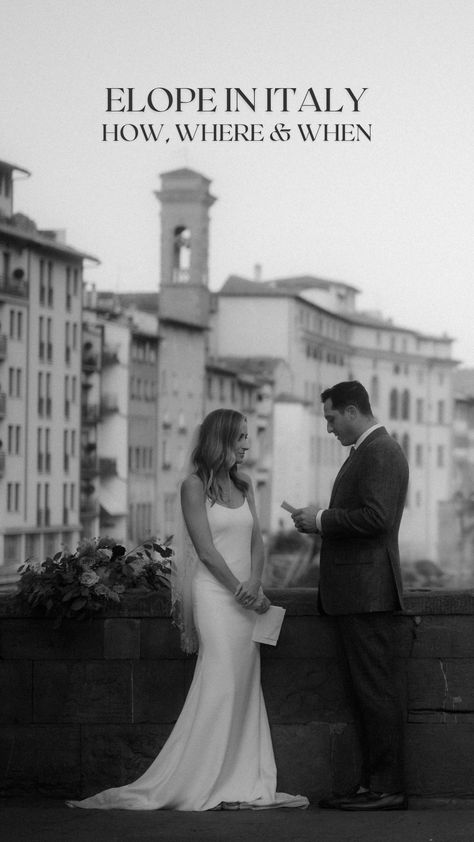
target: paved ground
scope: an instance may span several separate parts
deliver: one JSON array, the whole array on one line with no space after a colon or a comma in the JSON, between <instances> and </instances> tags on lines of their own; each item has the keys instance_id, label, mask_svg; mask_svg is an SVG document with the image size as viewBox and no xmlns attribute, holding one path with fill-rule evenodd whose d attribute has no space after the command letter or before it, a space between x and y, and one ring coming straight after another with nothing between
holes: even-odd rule
<instances>
[{"instance_id":1,"label":"paved ground","mask_svg":"<svg viewBox=\"0 0 474 842\"><path fill-rule=\"evenodd\" d=\"M12 799L0 801L0 842L152 842L255 842L357 842L474 842L474 811L472 803L467 808L449 804L418 807L402 812L374 813L370 815L357 815L313 808L306 811L293 810L187 813L160 811L151 813L119 811L90 811L69 809L57 800Z\"/></svg>"}]
</instances>

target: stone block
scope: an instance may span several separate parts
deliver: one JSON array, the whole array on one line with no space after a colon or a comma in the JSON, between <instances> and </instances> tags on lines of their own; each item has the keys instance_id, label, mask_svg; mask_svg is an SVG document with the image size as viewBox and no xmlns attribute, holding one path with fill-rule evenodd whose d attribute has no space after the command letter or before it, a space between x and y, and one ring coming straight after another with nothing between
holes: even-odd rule
<instances>
[{"instance_id":1,"label":"stone block","mask_svg":"<svg viewBox=\"0 0 474 842\"><path fill-rule=\"evenodd\" d=\"M457 716L457 723L445 724L407 725L406 754L407 785L409 794L427 797L472 797L474 790L474 726L472 722L464 723L462 716Z\"/></svg>"},{"instance_id":2,"label":"stone block","mask_svg":"<svg viewBox=\"0 0 474 842\"><path fill-rule=\"evenodd\" d=\"M291 724L311 721L324 722L345 721L352 718L343 678L339 664L335 659L269 659L262 662L262 684L270 721L280 724L286 723Z\"/></svg>"},{"instance_id":3,"label":"stone block","mask_svg":"<svg viewBox=\"0 0 474 842\"><path fill-rule=\"evenodd\" d=\"M265 591L273 604L280 605L287 609L287 616L318 616L319 613L317 605L318 593L316 588L266 588Z\"/></svg>"},{"instance_id":4,"label":"stone block","mask_svg":"<svg viewBox=\"0 0 474 842\"><path fill-rule=\"evenodd\" d=\"M313 801L329 790L332 775L331 766L331 737L329 725L311 722L306 724L292 725L274 725L271 730L278 775L278 791L304 795Z\"/></svg>"},{"instance_id":5,"label":"stone block","mask_svg":"<svg viewBox=\"0 0 474 842\"><path fill-rule=\"evenodd\" d=\"M98 619L82 622L73 620L64 622L58 630L53 627L53 621L49 619L40 619L28 618L10 618L1 622L0 648L0 657L6 659L33 659L37 660L94 659L103 657L103 620Z\"/></svg>"},{"instance_id":6,"label":"stone block","mask_svg":"<svg viewBox=\"0 0 474 842\"><path fill-rule=\"evenodd\" d=\"M338 655L338 646L331 618L314 616L294 616L286 614L278 641L277 646L261 645L261 653L263 658L332 658Z\"/></svg>"},{"instance_id":7,"label":"stone block","mask_svg":"<svg viewBox=\"0 0 474 842\"><path fill-rule=\"evenodd\" d=\"M168 589L161 591L141 591L137 589L124 594L120 604L116 610L116 615L123 617L133 617L137 618L146 617L158 617L169 618L170 614L170 593Z\"/></svg>"},{"instance_id":8,"label":"stone block","mask_svg":"<svg viewBox=\"0 0 474 842\"><path fill-rule=\"evenodd\" d=\"M129 618L112 618L104 620L104 655L105 659L138 659L140 655L140 620Z\"/></svg>"},{"instance_id":9,"label":"stone block","mask_svg":"<svg viewBox=\"0 0 474 842\"><path fill-rule=\"evenodd\" d=\"M170 619L166 618L155 617L141 619L141 640L140 647L141 657L147 660L161 658L174 660L188 657L181 649L180 644L179 631L172 623Z\"/></svg>"},{"instance_id":10,"label":"stone block","mask_svg":"<svg viewBox=\"0 0 474 842\"><path fill-rule=\"evenodd\" d=\"M356 727L353 722L341 722L330 725L331 744L332 788L326 792L345 793L360 783L362 759L360 746Z\"/></svg>"},{"instance_id":11,"label":"stone block","mask_svg":"<svg viewBox=\"0 0 474 842\"><path fill-rule=\"evenodd\" d=\"M158 754L172 730L172 724L160 725L126 725L82 726L81 761L82 770L80 791L76 794L81 797L86 797L109 787L120 786L135 780L146 771Z\"/></svg>"},{"instance_id":12,"label":"stone block","mask_svg":"<svg viewBox=\"0 0 474 842\"><path fill-rule=\"evenodd\" d=\"M141 660L133 664L133 722L165 723L174 722L180 714L185 698L185 661L181 660Z\"/></svg>"},{"instance_id":13,"label":"stone block","mask_svg":"<svg viewBox=\"0 0 474 842\"><path fill-rule=\"evenodd\" d=\"M53 794L57 797L68 797L78 790L80 779L80 728L76 726L53 725L49 726L37 725L0 727L0 770L1 790L6 795L20 795L30 793L49 795Z\"/></svg>"},{"instance_id":14,"label":"stone block","mask_svg":"<svg viewBox=\"0 0 474 842\"><path fill-rule=\"evenodd\" d=\"M441 659L418 659L408 662L408 705L409 711L422 710L428 712L436 711L459 712L474 712L474 662L466 659L445 660Z\"/></svg>"},{"instance_id":15,"label":"stone block","mask_svg":"<svg viewBox=\"0 0 474 842\"><path fill-rule=\"evenodd\" d=\"M414 643L412 648L411 657L416 658L474 658L474 616L462 615L457 617L447 616L422 616L415 628Z\"/></svg>"},{"instance_id":16,"label":"stone block","mask_svg":"<svg viewBox=\"0 0 474 842\"><path fill-rule=\"evenodd\" d=\"M4 724L11 723L32 723L32 676L33 666L31 661L0 661L0 687L3 688L0 694L0 723Z\"/></svg>"},{"instance_id":17,"label":"stone block","mask_svg":"<svg viewBox=\"0 0 474 842\"><path fill-rule=\"evenodd\" d=\"M194 654L194 656L186 658L184 662L184 681L185 695L187 695L193 679L196 667L197 658Z\"/></svg>"},{"instance_id":18,"label":"stone block","mask_svg":"<svg viewBox=\"0 0 474 842\"><path fill-rule=\"evenodd\" d=\"M397 615L396 632L395 653L396 657L403 658L409 658L414 642L417 626L413 617L408 617L401 615Z\"/></svg>"},{"instance_id":19,"label":"stone block","mask_svg":"<svg viewBox=\"0 0 474 842\"><path fill-rule=\"evenodd\" d=\"M132 722L132 693L131 666L129 662L111 661L73 662L41 661L34 664L33 690L34 722L74 722L78 723L111 722Z\"/></svg>"}]
</instances>

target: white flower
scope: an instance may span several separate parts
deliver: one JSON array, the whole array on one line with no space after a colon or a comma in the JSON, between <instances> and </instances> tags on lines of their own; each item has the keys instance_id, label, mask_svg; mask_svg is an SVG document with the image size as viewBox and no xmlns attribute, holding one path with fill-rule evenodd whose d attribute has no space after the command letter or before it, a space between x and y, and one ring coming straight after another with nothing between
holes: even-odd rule
<instances>
[{"instance_id":1,"label":"white flower","mask_svg":"<svg viewBox=\"0 0 474 842\"><path fill-rule=\"evenodd\" d=\"M97 574L93 571L86 571L81 575L80 579L80 583L87 587L91 587L99 582L99 578Z\"/></svg>"}]
</instances>

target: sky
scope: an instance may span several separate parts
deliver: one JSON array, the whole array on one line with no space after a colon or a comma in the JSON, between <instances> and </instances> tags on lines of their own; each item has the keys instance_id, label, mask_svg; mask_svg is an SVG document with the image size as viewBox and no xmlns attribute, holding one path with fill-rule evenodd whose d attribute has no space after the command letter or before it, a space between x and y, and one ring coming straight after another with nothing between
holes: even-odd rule
<instances>
[{"instance_id":1,"label":"sky","mask_svg":"<svg viewBox=\"0 0 474 842\"><path fill-rule=\"evenodd\" d=\"M474 191L473 165L474 5L470 0L80 0L0 0L3 36L0 57L0 158L30 170L31 178L16 177L15 211L26 213L43 229L67 229L67 243L101 259L100 267L88 263L84 277L99 288L121 291L158 289L160 260L158 191L161 173L186 166L208 177L217 200L211 209L210 288L217 291L232 273L251 278L258 263L264 280L305 274L342 281L359 288L358 308L378 311L405 327L454 337L453 357L474 367L473 245ZM262 140L181 141L176 125L217 124L255 124ZM329 140L303 141L298 125L328 124L333 131L335 124L360 124L372 137L349 142ZM103 126L141 125L163 126L158 141L103 141ZM145 112L107 112L107 88L134 88L133 106ZM238 113L226 109L225 88L239 88L250 97L255 89L255 110L243 105ZM281 94L273 94L273 112L266 110L266 89L295 88L283 113ZM177 110L178 88L195 91L196 100ZM278 122L290 131L288 140L270 139ZM215 107L215 112L196 110L197 89L205 88L203 108ZM126 101L114 90L114 109ZM360 99L357 113L347 89ZM332 111L324 110L328 88ZM146 106L149 91L156 110Z\"/></svg>"}]
</instances>

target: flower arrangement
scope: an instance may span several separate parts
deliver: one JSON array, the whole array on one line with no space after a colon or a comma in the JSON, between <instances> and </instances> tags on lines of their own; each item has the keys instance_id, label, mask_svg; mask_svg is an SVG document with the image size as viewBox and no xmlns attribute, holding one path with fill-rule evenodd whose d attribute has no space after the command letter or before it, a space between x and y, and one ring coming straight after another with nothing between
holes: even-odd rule
<instances>
[{"instance_id":1,"label":"flower arrangement","mask_svg":"<svg viewBox=\"0 0 474 842\"><path fill-rule=\"evenodd\" d=\"M44 613L55 618L55 628L59 627L65 618L85 619L111 603L120 603L122 595L127 591L139 589L153 591L169 589L170 559L173 552L167 541L162 545L152 538L127 553L124 546L108 538L81 540L75 552L61 551L41 562L29 559L19 568L20 578L16 595L28 602L31 607L40 609Z\"/></svg>"}]
</instances>

